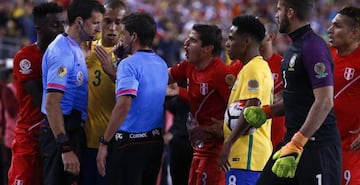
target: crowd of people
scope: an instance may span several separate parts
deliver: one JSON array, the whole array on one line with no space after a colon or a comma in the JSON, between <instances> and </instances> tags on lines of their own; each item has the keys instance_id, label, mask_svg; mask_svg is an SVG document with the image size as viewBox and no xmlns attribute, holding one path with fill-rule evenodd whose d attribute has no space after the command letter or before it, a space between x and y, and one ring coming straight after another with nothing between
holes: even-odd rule
<instances>
[{"instance_id":1,"label":"crowd of people","mask_svg":"<svg viewBox=\"0 0 360 185\"><path fill-rule=\"evenodd\" d=\"M0 98L0 118L2 170L1 183L31 185L81 184L102 185L110 184L133 185L150 184L173 185L194 185L291 184L330 184L355 185L360 184L360 174L357 169L360 159L360 113L356 108L360 90L360 65L358 61L360 45L360 12L356 0L350 1L277 0L267 1L210 1L163 1L159 0L135 1L109 0L59 0L52 2L19 1L12 5L7 1L1 4L0 58L7 58L10 50L1 49L8 44L1 39L6 37L23 38L21 46L13 57L13 67L1 69ZM233 124L223 118L234 106L240 111ZM166 119L170 119L170 129L165 129ZM170 182L165 179L169 164Z\"/></svg>"}]
</instances>

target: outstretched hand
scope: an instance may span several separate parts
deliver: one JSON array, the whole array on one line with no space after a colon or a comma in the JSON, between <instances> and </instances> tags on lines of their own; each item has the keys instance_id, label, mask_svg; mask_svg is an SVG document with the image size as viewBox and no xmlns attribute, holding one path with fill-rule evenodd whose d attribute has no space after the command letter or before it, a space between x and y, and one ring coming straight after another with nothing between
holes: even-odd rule
<instances>
[{"instance_id":1,"label":"outstretched hand","mask_svg":"<svg viewBox=\"0 0 360 185\"><path fill-rule=\"evenodd\" d=\"M166 95L169 96L177 96L179 94L179 90L180 91L178 86L177 83L171 83L173 84L168 84L167 90L166 91Z\"/></svg>"}]
</instances>

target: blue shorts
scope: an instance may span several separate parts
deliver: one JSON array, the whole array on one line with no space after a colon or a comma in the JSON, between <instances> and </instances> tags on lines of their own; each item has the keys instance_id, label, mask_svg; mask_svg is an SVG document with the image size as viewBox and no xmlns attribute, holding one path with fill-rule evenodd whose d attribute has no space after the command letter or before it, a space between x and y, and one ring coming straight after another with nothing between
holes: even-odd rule
<instances>
[{"instance_id":1,"label":"blue shorts","mask_svg":"<svg viewBox=\"0 0 360 185\"><path fill-rule=\"evenodd\" d=\"M226 173L226 185L255 185L261 173L261 172L256 171L252 171L240 169L231 169L227 172Z\"/></svg>"}]
</instances>

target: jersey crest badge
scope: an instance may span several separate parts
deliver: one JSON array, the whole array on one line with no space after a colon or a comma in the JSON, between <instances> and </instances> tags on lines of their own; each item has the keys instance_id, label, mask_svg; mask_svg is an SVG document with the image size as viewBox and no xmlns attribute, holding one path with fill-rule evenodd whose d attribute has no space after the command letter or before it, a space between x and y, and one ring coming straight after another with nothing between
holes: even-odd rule
<instances>
[{"instance_id":1,"label":"jersey crest badge","mask_svg":"<svg viewBox=\"0 0 360 185\"><path fill-rule=\"evenodd\" d=\"M31 63L28 59L24 59L20 61L19 65L20 69L19 71L20 73L25 75L30 74L32 70L31 67Z\"/></svg>"},{"instance_id":2,"label":"jersey crest badge","mask_svg":"<svg viewBox=\"0 0 360 185\"><path fill-rule=\"evenodd\" d=\"M258 91L259 83L258 81L253 79L254 80L249 80L248 83L248 90L254 92L254 91Z\"/></svg>"},{"instance_id":3,"label":"jersey crest badge","mask_svg":"<svg viewBox=\"0 0 360 185\"><path fill-rule=\"evenodd\" d=\"M291 58L289 62L289 66L288 71L295 71L295 67L294 69L296 58L297 60L297 54L294 54Z\"/></svg>"},{"instance_id":4,"label":"jersey crest badge","mask_svg":"<svg viewBox=\"0 0 360 185\"><path fill-rule=\"evenodd\" d=\"M346 80L350 80L354 78L355 70L354 68L346 67L344 71L344 77Z\"/></svg>"},{"instance_id":5,"label":"jersey crest badge","mask_svg":"<svg viewBox=\"0 0 360 185\"><path fill-rule=\"evenodd\" d=\"M318 79L326 77L329 74L327 73L326 72L326 67L324 63L318 62L320 63L316 63L314 66L314 70L317 75L316 74L316 78L318 78Z\"/></svg>"},{"instance_id":6,"label":"jersey crest badge","mask_svg":"<svg viewBox=\"0 0 360 185\"><path fill-rule=\"evenodd\" d=\"M208 92L208 83L200 83L200 91L201 95L206 95Z\"/></svg>"},{"instance_id":7,"label":"jersey crest badge","mask_svg":"<svg viewBox=\"0 0 360 185\"><path fill-rule=\"evenodd\" d=\"M78 72L76 76L76 84L79 86L83 84L84 80L84 73L82 71L78 71Z\"/></svg>"}]
</instances>

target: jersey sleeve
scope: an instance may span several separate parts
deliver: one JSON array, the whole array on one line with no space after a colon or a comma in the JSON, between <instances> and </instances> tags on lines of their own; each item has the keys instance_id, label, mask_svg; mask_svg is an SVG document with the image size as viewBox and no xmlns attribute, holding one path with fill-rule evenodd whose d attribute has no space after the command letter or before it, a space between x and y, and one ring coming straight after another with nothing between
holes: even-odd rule
<instances>
[{"instance_id":1,"label":"jersey sleeve","mask_svg":"<svg viewBox=\"0 0 360 185\"><path fill-rule=\"evenodd\" d=\"M217 86L216 88L221 97L224 101L224 102L228 102L228 98L229 98L231 92L231 88L235 82L236 78L234 74L233 73L232 69L225 66L225 67L217 71L218 72L217 83L216 81Z\"/></svg>"},{"instance_id":2,"label":"jersey sleeve","mask_svg":"<svg viewBox=\"0 0 360 185\"><path fill-rule=\"evenodd\" d=\"M73 67L73 63L68 61L74 61L74 57L72 53L71 52L68 52L64 53L60 56L55 54L51 54L44 56L46 57L47 65L47 77L46 81L47 87L46 91L54 91L52 90L59 91L65 91L65 87L66 87L69 76L69 72L71 71Z\"/></svg>"},{"instance_id":3,"label":"jersey sleeve","mask_svg":"<svg viewBox=\"0 0 360 185\"><path fill-rule=\"evenodd\" d=\"M239 83L242 84L241 98L242 100L255 98L259 99L259 98L265 89L263 89L269 85L264 83L267 83L272 82L272 88L273 86L273 81L270 69L268 68L266 63L263 63L263 65L253 65L245 66L247 67L243 69L247 71L243 71L242 76L240 76L241 80Z\"/></svg>"},{"instance_id":4,"label":"jersey sleeve","mask_svg":"<svg viewBox=\"0 0 360 185\"><path fill-rule=\"evenodd\" d=\"M305 67L312 85L313 89L326 86L333 86L333 61L331 57L330 52L327 46L321 41L316 41L309 43L309 42L304 44L302 53L304 64Z\"/></svg>"},{"instance_id":5,"label":"jersey sleeve","mask_svg":"<svg viewBox=\"0 0 360 185\"><path fill-rule=\"evenodd\" d=\"M34 53L30 53L25 50L29 48L30 47L28 47L21 50L15 55L13 63L13 72L16 79L20 83L33 80L39 78L41 74L41 62L35 60L36 57L29 57L30 55L34 55Z\"/></svg>"},{"instance_id":6,"label":"jersey sleeve","mask_svg":"<svg viewBox=\"0 0 360 185\"><path fill-rule=\"evenodd\" d=\"M189 63L186 61L184 61L170 68L170 72L173 79L178 82L182 82L186 81L187 77L186 74L186 70L188 66Z\"/></svg>"},{"instance_id":7,"label":"jersey sleeve","mask_svg":"<svg viewBox=\"0 0 360 185\"><path fill-rule=\"evenodd\" d=\"M137 75L136 69L132 66L130 61L128 59L124 59L119 65L118 68L116 76L117 76L116 85L116 99L120 96L130 95L131 96L137 96L137 94L139 83L138 79L136 77L136 73Z\"/></svg>"}]
</instances>

